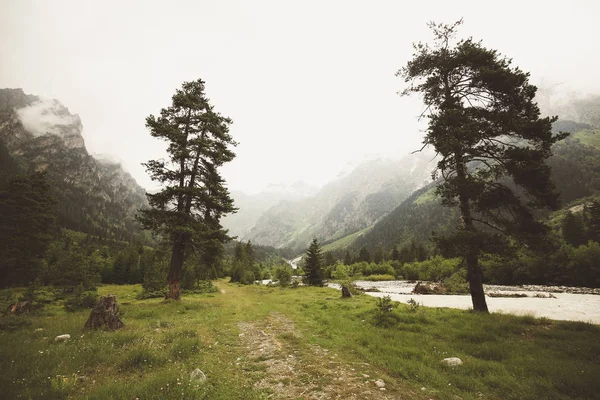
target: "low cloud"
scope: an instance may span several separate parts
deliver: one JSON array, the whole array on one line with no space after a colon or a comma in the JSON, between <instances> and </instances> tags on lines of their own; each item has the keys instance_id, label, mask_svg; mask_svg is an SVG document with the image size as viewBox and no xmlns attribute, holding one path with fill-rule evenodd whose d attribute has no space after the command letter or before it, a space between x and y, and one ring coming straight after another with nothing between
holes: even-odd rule
<instances>
[{"instance_id":1,"label":"low cloud","mask_svg":"<svg viewBox=\"0 0 600 400\"><path fill-rule=\"evenodd\" d=\"M66 127L75 128L80 134L82 128L81 121L78 115L73 115L69 113L68 109L56 100L49 100L45 99L36 102L28 106L16 110L19 119L25 129L36 136L43 135L47 133L64 136Z\"/></svg>"}]
</instances>

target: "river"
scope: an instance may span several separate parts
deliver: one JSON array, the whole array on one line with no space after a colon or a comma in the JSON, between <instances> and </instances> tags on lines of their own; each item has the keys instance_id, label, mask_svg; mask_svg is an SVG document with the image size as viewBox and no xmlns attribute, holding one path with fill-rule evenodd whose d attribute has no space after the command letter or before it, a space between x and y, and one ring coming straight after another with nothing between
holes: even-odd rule
<instances>
[{"instance_id":1,"label":"river","mask_svg":"<svg viewBox=\"0 0 600 400\"><path fill-rule=\"evenodd\" d=\"M531 315L537 317L546 317L552 319L590 322L596 324L600 324L600 289L541 286L516 286L484 285L485 293L516 293L525 294L529 297L510 298L485 296L490 312L507 313L521 315ZM411 293L416 283L404 281L384 281L380 282L356 281L356 285L361 288L367 290L366 294L376 297L390 296L392 300L405 303L412 298L423 306L432 307L445 307L461 309L473 308L470 295L420 295ZM547 296L550 292L554 298L540 298L532 297L538 294ZM379 291L367 291L371 288L375 288Z\"/></svg>"}]
</instances>

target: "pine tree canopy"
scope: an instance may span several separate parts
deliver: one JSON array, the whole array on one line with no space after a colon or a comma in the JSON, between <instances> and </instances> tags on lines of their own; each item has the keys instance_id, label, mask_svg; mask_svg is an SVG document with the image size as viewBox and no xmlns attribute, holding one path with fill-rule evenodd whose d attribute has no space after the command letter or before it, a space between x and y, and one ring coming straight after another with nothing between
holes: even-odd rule
<instances>
[{"instance_id":1,"label":"pine tree canopy","mask_svg":"<svg viewBox=\"0 0 600 400\"><path fill-rule=\"evenodd\" d=\"M304 265L306 283L310 285L321 286L323 283L323 257L320 246L316 238L314 238L307 249L305 267Z\"/></svg>"},{"instance_id":2,"label":"pine tree canopy","mask_svg":"<svg viewBox=\"0 0 600 400\"><path fill-rule=\"evenodd\" d=\"M147 195L151 208L147 210L141 210L138 217L144 228L161 235L173 243L171 266L169 274L170 290L172 281L178 284L186 249L190 247L201 252L203 261L209 263L214 262L216 256L222 254L222 243L230 239L220 223L220 217L236 210L229 192L218 170L223 164L232 160L236 155L230 148L236 145L229 133L229 126L232 120L219 114L210 103L204 92L205 86L202 80L185 82L172 98L172 105L161 110L160 116L150 115L145 121L151 135L167 142L168 159L151 160L144 164L152 179L162 184L162 188L159 192Z\"/></svg>"},{"instance_id":3,"label":"pine tree canopy","mask_svg":"<svg viewBox=\"0 0 600 400\"><path fill-rule=\"evenodd\" d=\"M436 190L446 206L458 205L461 213L460 227L455 235L442 243L466 258L470 278L481 281L478 259L480 252L501 252L507 236L511 236L531 245L540 245L547 228L535 220L533 208L557 208L558 196L550 179L550 168L545 161L551 154L551 146L568 135L562 133L553 135L551 125L557 118L541 118L539 109L534 99L537 88L529 83L529 74L511 65L511 60L471 39L455 41L454 36L462 20L452 25L430 23L435 38L433 46L421 43L416 44L414 57L397 73L408 85L402 92L403 96L416 93L422 96L425 108L422 116L429 120L423 144L433 146L438 154L438 164L433 179L444 178ZM477 288L477 295L481 303L476 306L474 298L474 310L487 311L482 288ZM482 285L471 282L472 296L474 287Z\"/></svg>"}]
</instances>

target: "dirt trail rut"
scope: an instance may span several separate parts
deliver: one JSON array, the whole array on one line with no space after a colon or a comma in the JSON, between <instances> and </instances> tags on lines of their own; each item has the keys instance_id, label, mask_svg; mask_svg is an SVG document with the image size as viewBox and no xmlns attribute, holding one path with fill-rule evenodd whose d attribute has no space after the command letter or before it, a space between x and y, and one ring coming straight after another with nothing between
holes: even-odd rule
<instances>
[{"instance_id":1,"label":"dirt trail rut","mask_svg":"<svg viewBox=\"0 0 600 400\"><path fill-rule=\"evenodd\" d=\"M339 356L317 345L306 345L300 337L291 320L279 313L271 312L264 321L239 323L240 339L246 351L245 357L240 357L237 362L246 374L253 374L256 389L263 389L269 399L382 399L409 399L391 390L387 382L379 381L379 386L375 383L379 378L368 363L345 363L338 360ZM385 383L384 389L378 387Z\"/></svg>"}]
</instances>

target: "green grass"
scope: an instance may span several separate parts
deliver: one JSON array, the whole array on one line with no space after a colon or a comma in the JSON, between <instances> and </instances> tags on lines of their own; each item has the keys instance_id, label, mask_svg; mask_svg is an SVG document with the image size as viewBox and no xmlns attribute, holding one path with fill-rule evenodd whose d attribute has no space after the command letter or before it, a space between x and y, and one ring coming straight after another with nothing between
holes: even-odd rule
<instances>
[{"instance_id":1,"label":"green grass","mask_svg":"<svg viewBox=\"0 0 600 400\"><path fill-rule=\"evenodd\" d=\"M429 203L433 202L437 199L440 198L435 194L436 188L434 187L421 194L414 202L414 204L420 205Z\"/></svg>"},{"instance_id":2,"label":"green grass","mask_svg":"<svg viewBox=\"0 0 600 400\"><path fill-rule=\"evenodd\" d=\"M353 241L361 235L366 233L373 228L374 225L372 225L359 231L343 237L337 240L326 245L322 246L322 251L326 252L328 251L332 251L346 248L347 247L352 244Z\"/></svg>"},{"instance_id":3,"label":"green grass","mask_svg":"<svg viewBox=\"0 0 600 400\"><path fill-rule=\"evenodd\" d=\"M585 130L572 134L573 138L576 138L580 140L582 144L594 147L597 149L600 149L600 130L593 130Z\"/></svg>"},{"instance_id":4,"label":"green grass","mask_svg":"<svg viewBox=\"0 0 600 400\"><path fill-rule=\"evenodd\" d=\"M343 300L334 289L303 287L289 290L271 287L229 285L222 281L217 283L226 293L187 296L179 303L161 303L158 299L138 301L134 297L140 286L103 286L100 294L114 293L118 296L126 328L116 332L89 332L82 329L89 312L64 313L59 306L50 306L37 314L23 317L1 317L14 320L14 330L0 330L0 383L2 398L13 399L223 399L267 399L266 393L253 389L254 378L266 372L258 364L255 372L245 374L235 363L249 351L240 342L237 322L263 320L274 310L295 322L296 332L279 335L278 340L295 348L308 348L311 343L338 354L345 363L368 363L374 375L388 382L388 395L399 397L412 393L415 399L480 399L480 394L487 399L597 399L600 393L600 326L584 323L573 323L497 314L480 315L467 311L419 307L414 313L404 304L395 309L386 328L374 325L375 298L363 295ZM187 375L195 368L201 368L209 378L205 384L190 382ZM455 369L444 367L439 361L450 356L460 357L465 365ZM53 337L64 333L72 334L68 343L53 343ZM306 371L298 371L299 379L311 371L309 358L305 365Z\"/></svg>"}]
</instances>

